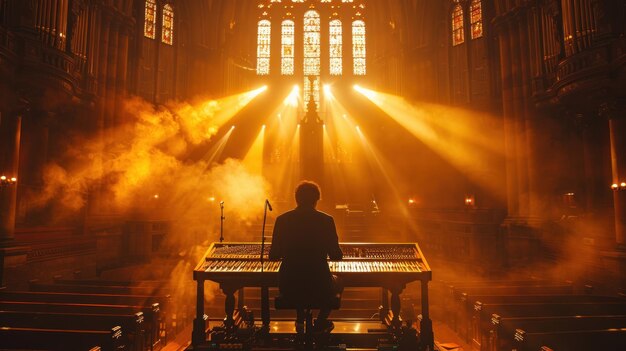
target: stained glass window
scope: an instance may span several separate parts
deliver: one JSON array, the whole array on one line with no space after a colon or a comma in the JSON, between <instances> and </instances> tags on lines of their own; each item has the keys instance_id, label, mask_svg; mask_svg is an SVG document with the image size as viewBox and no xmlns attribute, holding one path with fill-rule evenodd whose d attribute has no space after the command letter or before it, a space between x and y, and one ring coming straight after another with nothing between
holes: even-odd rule
<instances>
[{"instance_id":1,"label":"stained glass window","mask_svg":"<svg viewBox=\"0 0 626 351\"><path fill-rule=\"evenodd\" d=\"M470 20L471 34L471 38L474 39L482 37L483 33L482 18L482 0L472 0L470 7Z\"/></svg>"},{"instance_id":2,"label":"stained glass window","mask_svg":"<svg viewBox=\"0 0 626 351\"><path fill-rule=\"evenodd\" d=\"M304 76L316 76L320 74L320 15L315 11L311 10L304 13Z\"/></svg>"},{"instance_id":3,"label":"stained glass window","mask_svg":"<svg viewBox=\"0 0 626 351\"><path fill-rule=\"evenodd\" d=\"M453 8L452 15L452 42L454 46L464 43L464 31L463 14L463 10L460 4L458 4Z\"/></svg>"},{"instance_id":4,"label":"stained glass window","mask_svg":"<svg viewBox=\"0 0 626 351\"><path fill-rule=\"evenodd\" d=\"M294 30L295 26L293 21L289 20L282 21L282 39L281 44L282 50L282 54L281 75L294 75Z\"/></svg>"},{"instance_id":5,"label":"stained glass window","mask_svg":"<svg viewBox=\"0 0 626 351\"><path fill-rule=\"evenodd\" d=\"M258 22L257 50L257 75L268 75L270 72L270 45L271 29L271 25L270 21L266 20L262 20Z\"/></svg>"},{"instance_id":6,"label":"stained glass window","mask_svg":"<svg viewBox=\"0 0 626 351\"><path fill-rule=\"evenodd\" d=\"M166 4L163 8L162 23L162 39L161 37L162 42L169 45L173 45L174 25L174 12L170 4Z\"/></svg>"},{"instance_id":7,"label":"stained glass window","mask_svg":"<svg viewBox=\"0 0 626 351\"><path fill-rule=\"evenodd\" d=\"M315 10L309 10L304 15L304 74L305 78L304 87L304 102L309 101L311 94L319 107L319 80L318 78L320 74L320 16ZM313 76L316 83L312 88L308 78L309 76Z\"/></svg>"},{"instance_id":8,"label":"stained glass window","mask_svg":"<svg viewBox=\"0 0 626 351\"><path fill-rule=\"evenodd\" d=\"M353 71L354 75L366 75L366 44L365 27L365 23L361 20L357 20L352 23L353 56Z\"/></svg>"},{"instance_id":9,"label":"stained glass window","mask_svg":"<svg viewBox=\"0 0 626 351\"><path fill-rule=\"evenodd\" d=\"M156 4L154 0L146 0L145 5L144 31L144 36L151 39L155 39L156 23L156 8L157 10Z\"/></svg>"},{"instance_id":10,"label":"stained glass window","mask_svg":"<svg viewBox=\"0 0 626 351\"><path fill-rule=\"evenodd\" d=\"M342 75L342 24L340 20L336 19L329 22L329 32L330 36L329 40L330 70L331 75Z\"/></svg>"}]
</instances>

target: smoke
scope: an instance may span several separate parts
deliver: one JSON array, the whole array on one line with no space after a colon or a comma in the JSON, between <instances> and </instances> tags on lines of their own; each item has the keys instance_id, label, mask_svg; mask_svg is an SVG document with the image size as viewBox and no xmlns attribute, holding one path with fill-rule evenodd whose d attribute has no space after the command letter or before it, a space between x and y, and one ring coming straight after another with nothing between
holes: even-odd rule
<instances>
[{"instance_id":1,"label":"smoke","mask_svg":"<svg viewBox=\"0 0 626 351\"><path fill-rule=\"evenodd\" d=\"M138 98L132 98L125 102L124 119L133 122L86 139L76 138L72 140L62 158L45 166L43 177L45 181L43 190L29 201L29 208L41 208L53 203L57 210L55 217L72 216L89 203L95 211L142 216L147 219L173 220L188 231L194 231L196 227L211 228L219 218L219 201L228 203L229 218L249 221L258 215L258 210L262 205L254 206L256 202L260 203L269 194L269 187L261 175L250 172L239 160L229 159L221 164L209 163L205 160L189 162L185 156L196 147L207 144L226 120L224 116L226 104L218 100L201 101L196 103L172 102L158 108Z\"/></svg>"}]
</instances>

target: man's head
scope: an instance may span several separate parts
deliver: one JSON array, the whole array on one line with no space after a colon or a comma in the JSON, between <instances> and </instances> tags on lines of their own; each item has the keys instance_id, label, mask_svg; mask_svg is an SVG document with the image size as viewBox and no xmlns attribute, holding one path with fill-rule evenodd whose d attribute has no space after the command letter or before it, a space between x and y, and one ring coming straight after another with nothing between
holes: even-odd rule
<instances>
[{"instance_id":1,"label":"man's head","mask_svg":"<svg viewBox=\"0 0 626 351\"><path fill-rule=\"evenodd\" d=\"M296 187L295 194L296 202L299 207L310 207L314 208L321 197L320 187L315 182L309 181L303 181Z\"/></svg>"}]
</instances>

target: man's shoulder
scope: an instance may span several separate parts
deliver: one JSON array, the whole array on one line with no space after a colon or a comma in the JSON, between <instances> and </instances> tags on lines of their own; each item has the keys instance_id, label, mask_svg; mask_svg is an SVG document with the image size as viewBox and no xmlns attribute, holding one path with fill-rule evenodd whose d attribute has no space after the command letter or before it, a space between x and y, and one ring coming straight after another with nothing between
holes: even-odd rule
<instances>
[{"instance_id":1,"label":"man's shoulder","mask_svg":"<svg viewBox=\"0 0 626 351\"><path fill-rule=\"evenodd\" d=\"M294 209L287 211L281 214L276 217L276 220L292 217L296 215L295 209Z\"/></svg>"},{"instance_id":2,"label":"man's shoulder","mask_svg":"<svg viewBox=\"0 0 626 351\"><path fill-rule=\"evenodd\" d=\"M334 220L332 216L322 211L317 210L316 213L317 211L318 216L319 216L325 219L325 220L332 221Z\"/></svg>"}]
</instances>

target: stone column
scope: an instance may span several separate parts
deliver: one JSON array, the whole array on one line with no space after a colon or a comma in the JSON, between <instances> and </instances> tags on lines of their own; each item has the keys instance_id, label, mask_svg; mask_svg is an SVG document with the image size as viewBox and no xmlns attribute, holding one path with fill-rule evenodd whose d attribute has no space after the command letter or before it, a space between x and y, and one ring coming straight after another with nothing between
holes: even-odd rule
<instances>
[{"instance_id":1,"label":"stone column","mask_svg":"<svg viewBox=\"0 0 626 351\"><path fill-rule=\"evenodd\" d=\"M41 192L44 182L44 171L48 158L49 124L55 113L38 110L34 110L23 118L21 132L20 165L19 167L20 185L18 190L20 200L18 204L17 223L21 223L28 221L30 225L42 223L41 211L35 211L32 209L24 211L24 203Z\"/></svg>"},{"instance_id":2,"label":"stone column","mask_svg":"<svg viewBox=\"0 0 626 351\"><path fill-rule=\"evenodd\" d=\"M124 112L124 100L126 96L127 88L127 70L128 72L127 64L128 60L129 38L131 31L128 25L124 23L120 28L120 34L118 44L119 48L117 60L117 74L115 104L115 109L114 124L117 128L125 122L123 118Z\"/></svg>"},{"instance_id":3,"label":"stone column","mask_svg":"<svg viewBox=\"0 0 626 351\"><path fill-rule=\"evenodd\" d=\"M522 47L521 37L523 36L519 18L515 18L509 32L511 40L510 45L511 55L512 93L514 128L514 136L516 145L515 150L515 158L517 173L518 211L520 216L524 217L528 217L529 213L528 171L527 154L527 143L525 123L526 114L523 86L523 61L522 54L527 48Z\"/></svg>"},{"instance_id":4,"label":"stone column","mask_svg":"<svg viewBox=\"0 0 626 351\"><path fill-rule=\"evenodd\" d=\"M119 43L118 45L119 37L120 25L117 19L114 18L111 23L109 35L108 50L108 60L106 78L106 82L105 119L105 141L107 144L113 141L113 134L115 126L114 122L115 114L115 101L117 93L117 69L118 59Z\"/></svg>"},{"instance_id":5,"label":"stone column","mask_svg":"<svg viewBox=\"0 0 626 351\"><path fill-rule=\"evenodd\" d=\"M626 101L620 100L614 100L604 104L600 108L600 113L605 115L608 119L610 136L611 163L612 173L612 185L614 206L616 245L620 248L626 249Z\"/></svg>"},{"instance_id":6,"label":"stone column","mask_svg":"<svg viewBox=\"0 0 626 351\"><path fill-rule=\"evenodd\" d=\"M0 286L7 286L8 275L4 272L15 270L13 268L25 266L27 248L19 247L15 245L15 226L17 203L17 189L19 162L22 113L0 113L0 176L4 176L0 184Z\"/></svg>"},{"instance_id":7,"label":"stone column","mask_svg":"<svg viewBox=\"0 0 626 351\"><path fill-rule=\"evenodd\" d=\"M585 184L585 208L587 212L595 212L603 208L606 203L606 175L603 168L603 161L601 155L607 150L606 137L608 134L608 126L594 114L586 111L577 114L576 118L581 130L582 135Z\"/></svg>"},{"instance_id":8,"label":"stone column","mask_svg":"<svg viewBox=\"0 0 626 351\"><path fill-rule=\"evenodd\" d=\"M512 86L511 58L510 39L510 33L506 23L502 23L498 28L499 32L498 37L499 41L502 94L503 113L504 117L505 149L507 201L508 216L514 216L518 215L519 209L517 183L518 181L516 159L515 126L512 101L513 97Z\"/></svg>"},{"instance_id":9,"label":"stone column","mask_svg":"<svg viewBox=\"0 0 626 351\"><path fill-rule=\"evenodd\" d=\"M17 206L17 185L20 149L21 126L22 114L11 114L8 113L0 115L0 157L0 176L4 177L0 186L0 247L6 242L10 242L14 240L16 210Z\"/></svg>"}]
</instances>

